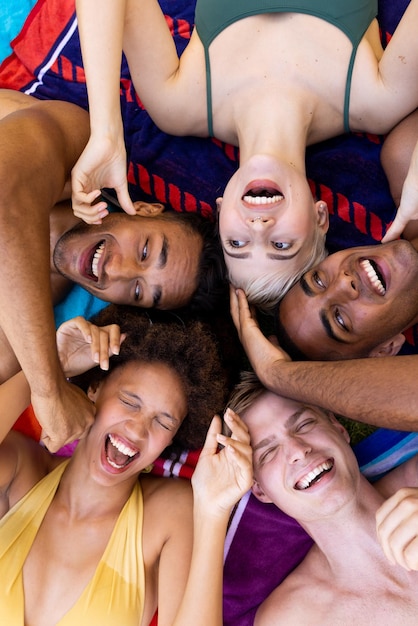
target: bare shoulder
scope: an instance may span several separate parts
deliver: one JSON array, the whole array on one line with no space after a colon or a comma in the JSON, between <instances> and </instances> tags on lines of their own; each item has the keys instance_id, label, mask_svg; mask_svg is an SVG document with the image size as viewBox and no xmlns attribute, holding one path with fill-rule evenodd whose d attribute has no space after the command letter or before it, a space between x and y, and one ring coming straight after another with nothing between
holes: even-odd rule
<instances>
[{"instance_id":1,"label":"bare shoulder","mask_svg":"<svg viewBox=\"0 0 418 626\"><path fill-rule=\"evenodd\" d=\"M19 110L27 108L39 102L37 99L21 92L9 89L0 89L0 119Z\"/></svg>"},{"instance_id":2,"label":"bare shoulder","mask_svg":"<svg viewBox=\"0 0 418 626\"><path fill-rule=\"evenodd\" d=\"M192 489L189 480L178 478L163 478L152 476L141 477L140 480L143 492L145 514L147 518L154 518L154 516L160 520L168 520L167 528L178 520L185 520L192 515L193 500Z\"/></svg>"},{"instance_id":3,"label":"bare shoulder","mask_svg":"<svg viewBox=\"0 0 418 626\"><path fill-rule=\"evenodd\" d=\"M53 467L60 460L53 462L48 451L32 439L16 431L11 431L0 446L0 485L1 517L16 503L40 480L51 471Z\"/></svg>"}]
</instances>

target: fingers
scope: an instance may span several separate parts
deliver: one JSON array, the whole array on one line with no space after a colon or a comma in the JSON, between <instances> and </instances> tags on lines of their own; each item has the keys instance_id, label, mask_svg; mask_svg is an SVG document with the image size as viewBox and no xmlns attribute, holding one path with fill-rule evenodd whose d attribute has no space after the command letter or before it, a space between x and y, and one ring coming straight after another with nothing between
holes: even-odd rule
<instances>
[{"instance_id":1,"label":"fingers","mask_svg":"<svg viewBox=\"0 0 418 626\"><path fill-rule=\"evenodd\" d=\"M115 324L103 327L98 327L90 323L91 349L91 353L93 361L100 365L101 370L109 370L109 357L113 355L118 355L120 351L120 346L126 335L121 335L119 326Z\"/></svg>"},{"instance_id":2,"label":"fingers","mask_svg":"<svg viewBox=\"0 0 418 626\"><path fill-rule=\"evenodd\" d=\"M235 288L231 284L230 289L230 310L233 321L237 329L238 333L241 333L243 323L246 319L250 319L252 318L250 310L247 299L243 290Z\"/></svg>"},{"instance_id":3,"label":"fingers","mask_svg":"<svg viewBox=\"0 0 418 626\"><path fill-rule=\"evenodd\" d=\"M77 194L73 193L72 200L72 206L74 215L89 224L98 224L102 223L102 219L106 217L109 212L107 202L94 202L100 195L100 190L96 190L89 193L80 192Z\"/></svg>"},{"instance_id":4,"label":"fingers","mask_svg":"<svg viewBox=\"0 0 418 626\"><path fill-rule=\"evenodd\" d=\"M206 436L205 442L202 451L202 455L209 454L207 455L212 455L216 454L218 446L218 437L221 431L221 421L219 416L215 415L212 420Z\"/></svg>"},{"instance_id":5,"label":"fingers","mask_svg":"<svg viewBox=\"0 0 418 626\"><path fill-rule=\"evenodd\" d=\"M121 207L126 213L132 215L136 215L136 210L129 195L127 185L125 184L116 188L115 188L117 195L118 200Z\"/></svg>"},{"instance_id":6,"label":"fingers","mask_svg":"<svg viewBox=\"0 0 418 626\"><path fill-rule=\"evenodd\" d=\"M396 216L390 227L388 229L385 235L380 242L385 243L394 240L400 237L404 230L407 222Z\"/></svg>"},{"instance_id":7,"label":"fingers","mask_svg":"<svg viewBox=\"0 0 418 626\"><path fill-rule=\"evenodd\" d=\"M418 570L418 490L413 488L406 488L398 491L381 506L376 515L376 524L377 534L385 554L391 563L400 565L408 570Z\"/></svg>"},{"instance_id":8,"label":"fingers","mask_svg":"<svg viewBox=\"0 0 418 626\"><path fill-rule=\"evenodd\" d=\"M219 432L217 439L218 443L228 448L232 451L239 452L247 456L252 451L249 447L250 443L250 438L247 426L245 424L237 414L228 407L224 415L225 422L231 433L229 436Z\"/></svg>"}]
</instances>

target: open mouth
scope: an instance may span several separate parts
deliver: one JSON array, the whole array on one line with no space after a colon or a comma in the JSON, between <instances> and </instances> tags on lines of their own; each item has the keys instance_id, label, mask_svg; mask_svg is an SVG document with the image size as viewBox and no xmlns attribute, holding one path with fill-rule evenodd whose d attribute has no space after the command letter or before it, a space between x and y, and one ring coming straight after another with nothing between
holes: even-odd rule
<instances>
[{"instance_id":1,"label":"open mouth","mask_svg":"<svg viewBox=\"0 0 418 626\"><path fill-rule=\"evenodd\" d=\"M87 258L85 268L85 275L89 278L95 282L98 282L99 276L99 263L103 253L105 245L105 241L101 240L98 245L93 248Z\"/></svg>"},{"instance_id":2,"label":"open mouth","mask_svg":"<svg viewBox=\"0 0 418 626\"><path fill-rule=\"evenodd\" d=\"M274 204L284 199L284 196L279 189L272 187L266 187L258 186L250 189L242 196L242 200L248 204L256 207Z\"/></svg>"},{"instance_id":3,"label":"open mouth","mask_svg":"<svg viewBox=\"0 0 418 626\"><path fill-rule=\"evenodd\" d=\"M380 271L378 265L373 261L369 259L364 259L360 261L360 265L364 271L370 284L372 289L379 295L384 296L386 293L386 282L383 275Z\"/></svg>"},{"instance_id":4,"label":"open mouth","mask_svg":"<svg viewBox=\"0 0 418 626\"><path fill-rule=\"evenodd\" d=\"M106 438L105 444L106 460L112 468L120 470L126 468L134 459L138 458L140 454L139 450L135 449L128 445L118 437L115 435L109 434Z\"/></svg>"},{"instance_id":5,"label":"open mouth","mask_svg":"<svg viewBox=\"0 0 418 626\"><path fill-rule=\"evenodd\" d=\"M298 480L294 487L297 490L305 490L309 488L314 484L319 482L323 477L323 476L331 471L334 466L334 459L328 459L328 460L320 464L312 470L305 476Z\"/></svg>"}]
</instances>

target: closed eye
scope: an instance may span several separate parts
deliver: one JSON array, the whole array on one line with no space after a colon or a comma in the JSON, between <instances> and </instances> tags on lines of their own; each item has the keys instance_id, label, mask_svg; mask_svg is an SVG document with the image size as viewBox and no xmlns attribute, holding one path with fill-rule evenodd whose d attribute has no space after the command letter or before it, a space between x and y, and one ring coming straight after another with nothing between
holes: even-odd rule
<instances>
[{"instance_id":1,"label":"closed eye","mask_svg":"<svg viewBox=\"0 0 418 626\"><path fill-rule=\"evenodd\" d=\"M297 427L296 432L305 432L308 430L316 423L314 419L309 419L301 422Z\"/></svg>"},{"instance_id":2,"label":"closed eye","mask_svg":"<svg viewBox=\"0 0 418 626\"><path fill-rule=\"evenodd\" d=\"M130 401L124 398L120 398L121 403L125 406L135 410L140 409L140 406L136 403L132 401Z\"/></svg>"},{"instance_id":3,"label":"closed eye","mask_svg":"<svg viewBox=\"0 0 418 626\"><path fill-rule=\"evenodd\" d=\"M273 447L268 449L260 455L259 460L259 465L263 465L265 463L270 461L274 456L274 454L277 449L276 447Z\"/></svg>"}]
</instances>

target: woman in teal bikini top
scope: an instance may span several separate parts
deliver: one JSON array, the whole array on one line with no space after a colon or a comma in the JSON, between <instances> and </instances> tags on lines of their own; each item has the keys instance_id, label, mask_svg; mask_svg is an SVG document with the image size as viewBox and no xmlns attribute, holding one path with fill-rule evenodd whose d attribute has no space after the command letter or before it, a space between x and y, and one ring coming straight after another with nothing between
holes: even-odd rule
<instances>
[{"instance_id":1,"label":"woman in teal bikini top","mask_svg":"<svg viewBox=\"0 0 418 626\"><path fill-rule=\"evenodd\" d=\"M278 0L197 0L194 31L180 59L157 0L128 0L107 8L100 34L94 26L96 13L103 10L99 0L76 0L89 94L92 134L87 147L73 172L73 206L76 214L88 221L99 220L105 208L102 202L90 207L98 180L109 183L109 170L105 163L106 150L109 161L126 164L126 154L118 147L116 159L114 146L123 146L118 94L100 85L119 84L116 63L123 45L137 93L160 130L176 135L212 136L239 147L240 164L218 201L219 232L230 282L244 289L252 303L272 307L301 274L323 258L328 220L326 203L314 200L305 173L305 147L349 131L384 134L418 106L418 0L411 0L386 50L382 49L376 17L377 0L336 0L325 5L324 0ZM127 186L119 176L118 194ZM117 171L112 165L113 187ZM129 202L120 204L129 211Z\"/></svg>"}]
</instances>

